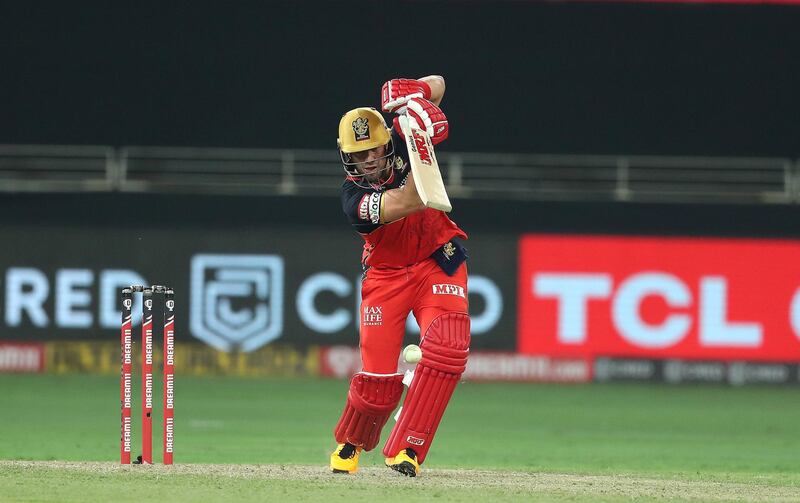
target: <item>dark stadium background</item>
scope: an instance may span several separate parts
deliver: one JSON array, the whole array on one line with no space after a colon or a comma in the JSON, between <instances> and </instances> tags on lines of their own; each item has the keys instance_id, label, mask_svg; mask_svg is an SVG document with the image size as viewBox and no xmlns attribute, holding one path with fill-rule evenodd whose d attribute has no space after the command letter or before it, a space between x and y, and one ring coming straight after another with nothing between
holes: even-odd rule
<instances>
[{"instance_id":1,"label":"dark stadium background","mask_svg":"<svg viewBox=\"0 0 800 503\"><path fill-rule=\"evenodd\" d=\"M447 148L453 151L748 156L798 156L800 140L800 63L796 55L800 42L795 7L778 5L600 4L545 2L422 1L400 2L236 2L226 6L201 2L115 4L109 3L5 2L0 15L0 143L26 143L313 148L335 148L335 124L345 109L377 102L379 85L397 75L441 73L449 82L444 104L453 126Z\"/></svg>"}]
</instances>

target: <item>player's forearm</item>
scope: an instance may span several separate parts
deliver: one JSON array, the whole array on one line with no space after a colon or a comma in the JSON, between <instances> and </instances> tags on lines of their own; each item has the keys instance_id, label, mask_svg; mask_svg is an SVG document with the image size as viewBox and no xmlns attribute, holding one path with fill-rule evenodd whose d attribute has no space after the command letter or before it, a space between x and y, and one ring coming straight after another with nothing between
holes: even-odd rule
<instances>
[{"instance_id":1,"label":"player's forearm","mask_svg":"<svg viewBox=\"0 0 800 503\"><path fill-rule=\"evenodd\" d=\"M383 195L381 202L382 206L381 213L381 219L382 223L388 223L425 209L425 206L419 196L413 179L413 175L409 174L408 179L403 187L386 191Z\"/></svg>"},{"instance_id":2,"label":"player's forearm","mask_svg":"<svg viewBox=\"0 0 800 503\"><path fill-rule=\"evenodd\" d=\"M417 79L426 83L427 83L431 90L431 96L430 101L439 106L443 98L445 90L445 81L443 77L438 75L431 75Z\"/></svg>"}]
</instances>

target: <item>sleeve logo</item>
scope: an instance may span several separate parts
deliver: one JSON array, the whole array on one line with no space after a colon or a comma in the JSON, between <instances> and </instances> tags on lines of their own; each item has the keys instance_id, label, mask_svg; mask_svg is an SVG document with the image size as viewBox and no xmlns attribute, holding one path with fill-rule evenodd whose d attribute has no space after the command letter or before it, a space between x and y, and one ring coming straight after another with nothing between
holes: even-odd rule
<instances>
[{"instance_id":1,"label":"sleeve logo","mask_svg":"<svg viewBox=\"0 0 800 503\"><path fill-rule=\"evenodd\" d=\"M359 220L366 221L370 221L369 214L369 204L370 194L364 194L361 199L358 206L358 216Z\"/></svg>"},{"instance_id":2,"label":"sleeve logo","mask_svg":"<svg viewBox=\"0 0 800 503\"><path fill-rule=\"evenodd\" d=\"M376 192L369 195L369 204L368 208L369 216L369 220L374 224L380 224L380 202L382 194L378 192Z\"/></svg>"}]
</instances>

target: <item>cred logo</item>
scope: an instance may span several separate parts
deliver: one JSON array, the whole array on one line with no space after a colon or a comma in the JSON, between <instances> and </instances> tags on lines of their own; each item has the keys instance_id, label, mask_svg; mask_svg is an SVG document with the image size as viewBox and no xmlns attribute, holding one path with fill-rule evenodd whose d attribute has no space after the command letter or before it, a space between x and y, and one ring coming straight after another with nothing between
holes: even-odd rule
<instances>
[{"instance_id":1,"label":"cred logo","mask_svg":"<svg viewBox=\"0 0 800 503\"><path fill-rule=\"evenodd\" d=\"M191 295L190 328L195 337L222 351L252 351L280 337L283 329L283 278L284 266L281 257L272 255L214 255L198 254L191 259Z\"/></svg>"}]
</instances>

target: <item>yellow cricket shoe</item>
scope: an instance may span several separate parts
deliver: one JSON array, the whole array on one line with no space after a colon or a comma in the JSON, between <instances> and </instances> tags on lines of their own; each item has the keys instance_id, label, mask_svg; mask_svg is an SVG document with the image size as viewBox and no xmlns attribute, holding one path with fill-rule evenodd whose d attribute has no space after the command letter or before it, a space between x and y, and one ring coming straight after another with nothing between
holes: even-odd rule
<instances>
[{"instance_id":1,"label":"yellow cricket shoe","mask_svg":"<svg viewBox=\"0 0 800 503\"><path fill-rule=\"evenodd\" d=\"M402 450L393 458L385 458L385 465L409 477L414 477L420 473L420 466L417 461L416 454L411 448Z\"/></svg>"},{"instance_id":2,"label":"yellow cricket shoe","mask_svg":"<svg viewBox=\"0 0 800 503\"><path fill-rule=\"evenodd\" d=\"M361 447L357 447L352 444L345 443L343 444L338 444L337 448L331 455L330 466L333 473L353 473L357 472L359 456L362 449Z\"/></svg>"}]
</instances>

